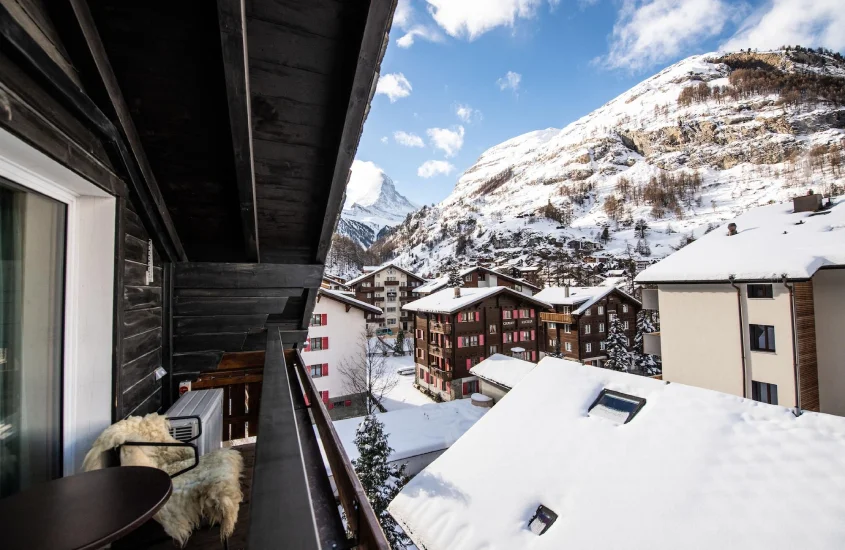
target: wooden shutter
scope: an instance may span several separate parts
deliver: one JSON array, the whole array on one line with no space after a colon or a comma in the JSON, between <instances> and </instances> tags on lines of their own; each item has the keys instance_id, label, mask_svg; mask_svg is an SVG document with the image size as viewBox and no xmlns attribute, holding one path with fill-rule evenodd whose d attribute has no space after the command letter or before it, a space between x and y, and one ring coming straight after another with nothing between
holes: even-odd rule
<instances>
[{"instance_id":1,"label":"wooden shutter","mask_svg":"<svg viewBox=\"0 0 845 550\"><path fill-rule=\"evenodd\" d=\"M327 404L329 401L329 391L327 390L320 393L322 393L322 398L323 402Z\"/></svg>"},{"instance_id":2,"label":"wooden shutter","mask_svg":"<svg viewBox=\"0 0 845 550\"><path fill-rule=\"evenodd\" d=\"M462 348L463 346L463 337L460 337L460 335L457 339L457 346L458 348Z\"/></svg>"},{"instance_id":3,"label":"wooden shutter","mask_svg":"<svg viewBox=\"0 0 845 550\"><path fill-rule=\"evenodd\" d=\"M462 385L462 394L465 395L468 393L468 383L466 382L465 381Z\"/></svg>"},{"instance_id":4,"label":"wooden shutter","mask_svg":"<svg viewBox=\"0 0 845 550\"><path fill-rule=\"evenodd\" d=\"M479 345L484 345L484 334L481 334L479 337Z\"/></svg>"},{"instance_id":5,"label":"wooden shutter","mask_svg":"<svg viewBox=\"0 0 845 550\"><path fill-rule=\"evenodd\" d=\"M328 325L327 324L327 314L321 314L321 324L324 326Z\"/></svg>"},{"instance_id":6,"label":"wooden shutter","mask_svg":"<svg viewBox=\"0 0 845 550\"><path fill-rule=\"evenodd\" d=\"M535 340L536 338L535 334L535 330L533 328L531 331L531 340Z\"/></svg>"},{"instance_id":7,"label":"wooden shutter","mask_svg":"<svg viewBox=\"0 0 845 550\"><path fill-rule=\"evenodd\" d=\"M536 361L536 351L532 351L531 353L532 361Z\"/></svg>"},{"instance_id":8,"label":"wooden shutter","mask_svg":"<svg viewBox=\"0 0 845 550\"><path fill-rule=\"evenodd\" d=\"M535 318L535 311L536 310L532 309L530 311L530 316L531 318Z\"/></svg>"},{"instance_id":9,"label":"wooden shutter","mask_svg":"<svg viewBox=\"0 0 845 550\"><path fill-rule=\"evenodd\" d=\"M480 321L480 313L481 312L477 311L475 313L475 321Z\"/></svg>"},{"instance_id":10,"label":"wooden shutter","mask_svg":"<svg viewBox=\"0 0 845 550\"><path fill-rule=\"evenodd\" d=\"M467 358L466 361L466 365L468 371L472 366L471 358Z\"/></svg>"},{"instance_id":11,"label":"wooden shutter","mask_svg":"<svg viewBox=\"0 0 845 550\"><path fill-rule=\"evenodd\" d=\"M322 367L322 376L328 376L329 372L329 367L328 363L324 363Z\"/></svg>"},{"instance_id":12,"label":"wooden shutter","mask_svg":"<svg viewBox=\"0 0 845 550\"><path fill-rule=\"evenodd\" d=\"M328 350L329 348L329 338L327 337L323 337L322 340L322 349L324 350Z\"/></svg>"}]
</instances>

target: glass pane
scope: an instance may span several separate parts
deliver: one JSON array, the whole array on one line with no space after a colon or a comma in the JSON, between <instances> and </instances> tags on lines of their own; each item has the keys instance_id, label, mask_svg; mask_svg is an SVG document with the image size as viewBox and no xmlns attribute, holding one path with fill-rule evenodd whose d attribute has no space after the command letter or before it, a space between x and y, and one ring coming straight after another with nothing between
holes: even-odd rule
<instances>
[{"instance_id":1,"label":"glass pane","mask_svg":"<svg viewBox=\"0 0 845 550\"><path fill-rule=\"evenodd\" d=\"M63 287L66 205L0 181L0 497L4 497L61 475L61 396Z\"/></svg>"}]
</instances>

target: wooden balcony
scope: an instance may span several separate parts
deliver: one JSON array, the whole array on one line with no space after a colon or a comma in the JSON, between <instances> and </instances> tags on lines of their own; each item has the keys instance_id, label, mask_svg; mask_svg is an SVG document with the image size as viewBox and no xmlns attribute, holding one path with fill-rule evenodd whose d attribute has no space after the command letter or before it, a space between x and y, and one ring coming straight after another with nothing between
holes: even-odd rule
<instances>
[{"instance_id":1,"label":"wooden balcony","mask_svg":"<svg viewBox=\"0 0 845 550\"><path fill-rule=\"evenodd\" d=\"M444 380L451 381L453 377L453 372L454 371L440 368L435 362L429 365L430 370Z\"/></svg>"},{"instance_id":2,"label":"wooden balcony","mask_svg":"<svg viewBox=\"0 0 845 550\"><path fill-rule=\"evenodd\" d=\"M448 358L451 353L451 347L443 347L433 344L429 344L429 354L436 357L444 358Z\"/></svg>"},{"instance_id":3,"label":"wooden balcony","mask_svg":"<svg viewBox=\"0 0 845 550\"><path fill-rule=\"evenodd\" d=\"M384 281L384 285L387 286L399 286L399 281Z\"/></svg>"},{"instance_id":4,"label":"wooden balcony","mask_svg":"<svg viewBox=\"0 0 845 550\"><path fill-rule=\"evenodd\" d=\"M572 314L562 313L558 313L540 312L540 318L541 322L550 322L566 324L573 324Z\"/></svg>"},{"instance_id":5,"label":"wooden balcony","mask_svg":"<svg viewBox=\"0 0 845 550\"><path fill-rule=\"evenodd\" d=\"M450 335L452 331L452 327L451 323L445 323L435 322L430 324L430 332L438 333L446 335Z\"/></svg>"}]
</instances>

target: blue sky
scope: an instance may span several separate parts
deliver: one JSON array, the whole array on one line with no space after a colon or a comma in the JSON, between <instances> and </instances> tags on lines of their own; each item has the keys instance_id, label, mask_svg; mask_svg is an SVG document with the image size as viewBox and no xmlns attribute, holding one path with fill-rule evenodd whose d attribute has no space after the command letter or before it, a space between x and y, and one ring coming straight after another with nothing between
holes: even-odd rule
<instances>
[{"instance_id":1,"label":"blue sky","mask_svg":"<svg viewBox=\"0 0 845 550\"><path fill-rule=\"evenodd\" d=\"M665 66L688 55L721 49L772 48L786 43L845 50L845 13L839 0L524 0L400 0L381 72L381 77L358 151L357 160L375 163L396 182L398 191L417 204L439 202L451 192L460 174L472 165L483 150L523 133L550 127L560 128L593 110Z\"/></svg>"}]
</instances>

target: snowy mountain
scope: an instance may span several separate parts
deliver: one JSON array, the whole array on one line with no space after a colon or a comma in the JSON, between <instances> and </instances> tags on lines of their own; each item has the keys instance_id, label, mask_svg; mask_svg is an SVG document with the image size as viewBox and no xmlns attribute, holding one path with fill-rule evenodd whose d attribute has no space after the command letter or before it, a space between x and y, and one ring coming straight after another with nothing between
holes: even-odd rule
<instances>
[{"instance_id":1,"label":"snowy mountain","mask_svg":"<svg viewBox=\"0 0 845 550\"><path fill-rule=\"evenodd\" d=\"M403 222L407 215L418 208L396 190L393 180L372 162L355 160L353 164L345 202L338 227L337 232L350 238L367 249L376 239L383 235L383 230L387 227L393 227Z\"/></svg>"},{"instance_id":2,"label":"snowy mountain","mask_svg":"<svg viewBox=\"0 0 845 550\"><path fill-rule=\"evenodd\" d=\"M397 252L399 264L423 273L436 273L457 258L463 263L481 261L535 264L560 255L572 238L601 243L607 255L637 258L660 258L754 206L786 200L811 188L824 194L842 193L845 144L845 61L840 54L800 49L785 51L696 55L670 66L565 128L540 130L519 136L489 149L458 180L453 192L438 205L420 209L386 238L384 244Z\"/></svg>"}]
</instances>

